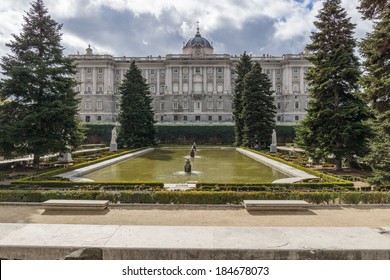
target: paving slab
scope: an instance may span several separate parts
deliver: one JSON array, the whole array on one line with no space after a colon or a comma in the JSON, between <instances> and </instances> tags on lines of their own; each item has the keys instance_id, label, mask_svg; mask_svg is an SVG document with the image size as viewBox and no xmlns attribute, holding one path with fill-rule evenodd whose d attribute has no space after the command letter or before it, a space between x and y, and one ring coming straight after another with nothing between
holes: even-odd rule
<instances>
[{"instance_id":1,"label":"paving slab","mask_svg":"<svg viewBox=\"0 0 390 280\"><path fill-rule=\"evenodd\" d=\"M13 259L22 256L33 259L40 259L63 258L61 254L80 248L90 247L95 248L101 248L105 259L210 259L291 259L302 258L325 259L390 259L390 235L382 232L389 227L377 228L358 227L338 228L319 227L315 228L305 227L231 227L145 226L50 224L0 224L0 258Z\"/></svg>"}]
</instances>

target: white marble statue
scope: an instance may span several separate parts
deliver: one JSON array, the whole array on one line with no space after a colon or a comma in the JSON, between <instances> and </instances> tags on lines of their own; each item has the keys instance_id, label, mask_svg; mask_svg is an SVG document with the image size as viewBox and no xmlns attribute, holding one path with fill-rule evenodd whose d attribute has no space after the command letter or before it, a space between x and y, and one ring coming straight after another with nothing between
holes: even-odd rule
<instances>
[{"instance_id":1,"label":"white marble statue","mask_svg":"<svg viewBox=\"0 0 390 280\"><path fill-rule=\"evenodd\" d=\"M111 135L111 144L118 144L116 143L117 135L116 128L115 126L112 130Z\"/></svg>"},{"instance_id":2,"label":"white marble statue","mask_svg":"<svg viewBox=\"0 0 390 280\"><path fill-rule=\"evenodd\" d=\"M275 145L276 147L277 143L277 138L275 129L273 129L272 136L272 145Z\"/></svg>"}]
</instances>

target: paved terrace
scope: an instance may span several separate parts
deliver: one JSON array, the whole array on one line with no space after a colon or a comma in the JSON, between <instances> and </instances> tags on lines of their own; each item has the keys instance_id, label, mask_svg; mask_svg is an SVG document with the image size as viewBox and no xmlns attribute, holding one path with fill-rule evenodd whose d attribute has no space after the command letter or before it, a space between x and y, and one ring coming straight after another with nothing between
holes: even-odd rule
<instances>
[{"instance_id":1,"label":"paved terrace","mask_svg":"<svg viewBox=\"0 0 390 280\"><path fill-rule=\"evenodd\" d=\"M0 206L0 258L13 259L60 259L79 248L102 248L103 259L292 259L390 259L390 207L367 208L315 207L310 211L301 212L275 211L268 212L256 211L249 213L241 207L170 206L130 206L116 207L112 205L107 211L45 211L39 206Z\"/></svg>"}]
</instances>

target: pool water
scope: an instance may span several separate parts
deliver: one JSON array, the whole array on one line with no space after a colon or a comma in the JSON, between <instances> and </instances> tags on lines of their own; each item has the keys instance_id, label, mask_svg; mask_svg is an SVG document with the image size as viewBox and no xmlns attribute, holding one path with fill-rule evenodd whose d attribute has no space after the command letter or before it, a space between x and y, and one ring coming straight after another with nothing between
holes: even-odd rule
<instances>
[{"instance_id":1,"label":"pool water","mask_svg":"<svg viewBox=\"0 0 390 280\"><path fill-rule=\"evenodd\" d=\"M184 172L184 163L189 154L189 150L179 149L159 149L135 158L132 158L84 175L82 177L91 179L97 182L116 182L120 181L139 182L150 182L181 183L192 181L215 183L248 183L269 182L289 176L282 173L252 159L240 153L233 149L198 149L195 158L190 158L193 171L189 174Z\"/></svg>"}]
</instances>

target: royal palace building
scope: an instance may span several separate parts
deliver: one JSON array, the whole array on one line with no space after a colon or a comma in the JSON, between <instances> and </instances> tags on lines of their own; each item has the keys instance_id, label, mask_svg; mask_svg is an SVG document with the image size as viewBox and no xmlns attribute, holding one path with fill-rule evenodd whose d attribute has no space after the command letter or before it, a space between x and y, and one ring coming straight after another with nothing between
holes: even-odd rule
<instances>
[{"instance_id":1,"label":"royal palace building","mask_svg":"<svg viewBox=\"0 0 390 280\"><path fill-rule=\"evenodd\" d=\"M201 36L198 28L195 37L190 39L183 47L182 54L169 54L165 56L129 57L114 57L110 55L102 55L94 54L90 46L86 49L86 54L71 55L77 65L77 73L75 78L78 83L75 89L79 94L80 101L79 114L82 121L87 122L116 122L121 105L120 100L119 87L131 61L135 60L136 64L141 70L143 75L150 87L155 115L155 120L160 123L233 123L232 107L234 94L235 68L240 59L238 55L220 54L214 54L213 46L206 39ZM305 59L305 53L299 54L288 54L277 57L268 55L252 56L252 61L260 63L263 70L270 78L277 112L276 117L276 123L296 123L304 118L309 96L304 76L311 64Z\"/></svg>"}]
</instances>

